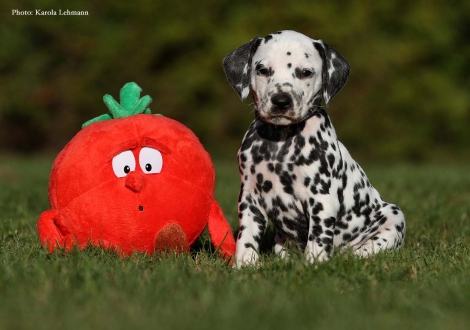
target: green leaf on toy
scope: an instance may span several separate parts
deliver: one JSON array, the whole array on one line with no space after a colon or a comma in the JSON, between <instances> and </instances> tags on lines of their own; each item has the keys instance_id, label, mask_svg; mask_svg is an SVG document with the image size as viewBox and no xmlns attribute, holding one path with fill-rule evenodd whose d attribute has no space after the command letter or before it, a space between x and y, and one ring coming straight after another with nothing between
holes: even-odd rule
<instances>
[{"instance_id":1,"label":"green leaf on toy","mask_svg":"<svg viewBox=\"0 0 470 330\"><path fill-rule=\"evenodd\" d=\"M120 92L120 104L109 94L104 95L103 100L110 112L94 118L84 123L81 128L83 128L93 123L104 120L124 118L139 114L150 114L151 112L148 107L152 100L150 96L146 95L141 98L140 94L142 90L135 82L129 82L124 85Z\"/></svg>"}]
</instances>

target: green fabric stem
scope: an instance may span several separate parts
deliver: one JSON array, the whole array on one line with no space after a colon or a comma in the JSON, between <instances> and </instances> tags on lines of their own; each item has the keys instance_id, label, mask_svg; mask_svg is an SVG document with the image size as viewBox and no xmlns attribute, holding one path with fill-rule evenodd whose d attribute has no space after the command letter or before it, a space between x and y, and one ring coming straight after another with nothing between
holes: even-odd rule
<instances>
[{"instance_id":1,"label":"green fabric stem","mask_svg":"<svg viewBox=\"0 0 470 330\"><path fill-rule=\"evenodd\" d=\"M120 104L109 94L104 95L103 100L110 112L94 118L84 123L81 128L83 128L93 123L104 120L124 118L139 114L150 114L151 112L148 107L152 100L150 96L146 95L141 98L140 94L142 90L135 82L129 82L124 85L120 92Z\"/></svg>"}]
</instances>

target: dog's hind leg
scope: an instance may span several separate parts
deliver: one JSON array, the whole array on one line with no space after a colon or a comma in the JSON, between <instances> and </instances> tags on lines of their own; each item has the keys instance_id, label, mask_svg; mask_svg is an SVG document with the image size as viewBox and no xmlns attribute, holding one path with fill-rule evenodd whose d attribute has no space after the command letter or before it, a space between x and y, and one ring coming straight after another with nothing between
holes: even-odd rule
<instances>
[{"instance_id":1,"label":"dog's hind leg","mask_svg":"<svg viewBox=\"0 0 470 330\"><path fill-rule=\"evenodd\" d=\"M404 215L397 205L390 204L384 204L384 207L376 214L376 224L372 226L369 230L364 233L368 235L362 238L359 243L351 244L355 254L364 257L375 254L380 251L400 248L404 242L406 229Z\"/></svg>"}]
</instances>

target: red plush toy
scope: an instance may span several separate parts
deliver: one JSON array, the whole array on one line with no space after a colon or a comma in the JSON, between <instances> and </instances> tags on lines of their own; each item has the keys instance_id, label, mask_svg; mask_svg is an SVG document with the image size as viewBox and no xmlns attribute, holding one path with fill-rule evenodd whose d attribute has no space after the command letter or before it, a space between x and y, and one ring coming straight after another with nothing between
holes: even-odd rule
<instances>
[{"instance_id":1,"label":"red plush toy","mask_svg":"<svg viewBox=\"0 0 470 330\"><path fill-rule=\"evenodd\" d=\"M104 100L111 112L85 123L83 128L62 150L54 162L49 182L49 198L51 210L43 212L38 221L39 240L52 252L56 248L69 249L76 245L82 248L90 244L116 249L124 255L137 251L152 253L157 250L176 250L189 251L189 247L202 232L207 224L212 242L227 260L234 254L235 244L231 229L214 197L215 172L210 157L194 134L186 127L178 122L159 115L151 115L148 106L151 101L149 96L140 97L141 88L134 83L128 83L120 90L121 105L109 95L105 95Z\"/></svg>"}]
</instances>

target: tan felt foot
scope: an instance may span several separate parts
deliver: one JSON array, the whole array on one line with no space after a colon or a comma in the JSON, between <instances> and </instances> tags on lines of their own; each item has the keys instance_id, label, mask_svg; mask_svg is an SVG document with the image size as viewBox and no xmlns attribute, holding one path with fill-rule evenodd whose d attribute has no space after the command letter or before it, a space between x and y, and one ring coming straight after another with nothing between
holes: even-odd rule
<instances>
[{"instance_id":1,"label":"tan felt foot","mask_svg":"<svg viewBox=\"0 0 470 330\"><path fill-rule=\"evenodd\" d=\"M190 248L185 234L181 227L177 224L170 224L162 229L158 234L155 243L155 251L168 251L185 252L189 252Z\"/></svg>"}]
</instances>

